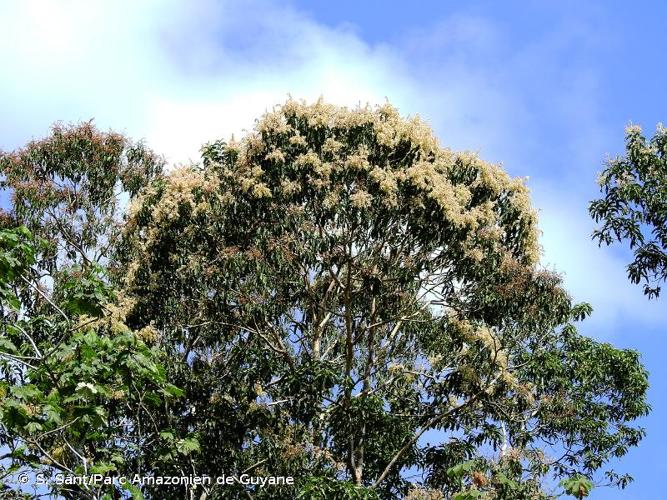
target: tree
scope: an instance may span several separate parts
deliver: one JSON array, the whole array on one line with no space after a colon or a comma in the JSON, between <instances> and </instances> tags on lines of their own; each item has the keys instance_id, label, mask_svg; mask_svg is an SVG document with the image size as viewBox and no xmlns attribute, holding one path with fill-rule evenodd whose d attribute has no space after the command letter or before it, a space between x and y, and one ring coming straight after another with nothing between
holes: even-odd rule
<instances>
[{"instance_id":1,"label":"tree","mask_svg":"<svg viewBox=\"0 0 667 500\"><path fill-rule=\"evenodd\" d=\"M593 236L599 243L609 245L615 242L627 242L634 255L634 259L627 267L629 280L634 284L644 283L644 292L649 298L658 297L661 289L660 285L667 277L667 130L659 125L655 135L648 142L637 125L626 128L626 155L610 159L600 176L599 181L603 198L591 202L589 210L595 221L601 223L600 228L594 231Z\"/></svg>"},{"instance_id":2,"label":"tree","mask_svg":"<svg viewBox=\"0 0 667 500\"><path fill-rule=\"evenodd\" d=\"M291 100L259 120L241 142L215 142L203 147L203 165L182 167L151 182L132 199L122 239L114 255L115 284L132 301L125 320L131 329L153 328L166 362L168 380L186 393L154 419L178 440L194 435L203 445L197 454L165 457L147 448L143 459L157 475L183 470L215 476L218 472L293 475L299 480L293 490L282 490L282 496L373 498L434 495L456 498L548 498L547 478L562 478L564 491L587 494L594 480L624 487L631 478L609 470L610 461L638 444L645 432L632 422L647 412L647 375L636 353L578 335L575 323L591 313L588 304L573 304L556 275L540 269L536 219L524 184L471 154L440 148L430 129L418 119L404 120L393 107L346 109L319 103L308 105ZM197 491L212 497L242 495L244 488L234 489L203 488ZM272 497L269 489L250 488L256 498ZM159 491L156 496L179 495L177 488ZM420 472L424 479L416 482L407 470Z\"/></svg>"},{"instance_id":3,"label":"tree","mask_svg":"<svg viewBox=\"0 0 667 500\"><path fill-rule=\"evenodd\" d=\"M148 182L162 172L164 161L141 143L133 143L120 133L98 131L91 121L71 126L59 124L53 126L49 137L38 141L32 141L25 147L12 152L0 152L0 188L12 197L11 212L0 216L7 226L25 225L34 235L46 241L40 255L40 264L49 272L56 272L61 266L88 265L104 261L113 246L119 233L122 211L122 200L137 193Z\"/></svg>"},{"instance_id":4,"label":"tree","mask_svg":"<svg viewBox=\"0 0 667 500\"><path fill-rule=\"evenodd\" d=\"M181 392L166 381L164 368L159 365L156 349L151 349L142 338L146 332L133 332L123 323L122 308L117 304L109 287L94 271L72 274L53 295L43 289L35 271L37 248L28 230L22 227L14 230L0 230L0 306L2 310L0 337L0 442L4 448L1 481L16 484L17 472L39 475L49 482L55 473L85 476L90 474L142 469L141 456L135 452L148 444L161 448L160 430L150 425L150 411ZM103 485L63 485L53 480L51 492L70 498L96 498L108 488ZM21 297L32 291L41 295L49 307L37 314Z\"/></svg>"},{"instance_id":5,"label":"tree","mask_svg":"<svg viewBox=\"0 0 667 500\"><path fill-rule=\"evenodd\" d=\"M81 474L143 471L141 449L146 446L169 451L180 445L164 439L160 430L151 424L150 411L167 404L181 392L168 382L149 328L134 332L123 322L128 301L112 286L107 277L108 249L115 245L121 219L119 199L125 191L131 195L161 170L161 161L141 145L134 145L118 133L101 133L89 123L73 126L55 126L47 139L32 142L16 152L0 154L0 174L12 200L11 211L2 213L0 231L0 477L6 496L18 485L17 473L41 474L48 483L50 492L70 498L98 498L108 486L59 484L53 480L54 473Z\"/></svg>"}]
</instances>

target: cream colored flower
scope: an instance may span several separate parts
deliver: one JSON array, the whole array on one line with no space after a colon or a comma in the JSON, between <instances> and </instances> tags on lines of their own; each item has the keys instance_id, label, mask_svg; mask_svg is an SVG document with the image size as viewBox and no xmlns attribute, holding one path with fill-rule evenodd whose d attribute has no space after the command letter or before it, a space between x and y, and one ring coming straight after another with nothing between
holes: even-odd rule
<instances>
[{"instance_id":1,"label":"cream colored flower","mask_svg":"<svg viewBox=\"0 0 667 500\"><path fill-rule=\"evenodd\" d=\"M271 198L272 196L271 190L263 183L259 183L254 185L252 189L252 193L255 198Z\"/></svg>"},{"instance_id":2,"label":"cream colored flower","mask_svg":"<svg viewBox=\"0 0 667 500\"><path fill-rule=\"evenodd\" d=\"M350 196L350 200L352 205L358 208L366 208L371 207L372 197L369 193L365 191L360 189L358 190Z\"/></svg>"}]
</instances>

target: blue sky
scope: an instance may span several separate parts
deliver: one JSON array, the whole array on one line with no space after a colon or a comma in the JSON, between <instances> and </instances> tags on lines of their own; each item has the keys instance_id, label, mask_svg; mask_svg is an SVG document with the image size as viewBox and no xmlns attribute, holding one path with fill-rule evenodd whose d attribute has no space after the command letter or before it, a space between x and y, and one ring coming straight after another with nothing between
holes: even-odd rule
<instances>
[{"instance_id":1,"label":"blue sky","mask_svg":"<svg viewBox=\"0 0 667 500\"><path fill-rule=\"evenodd\" d=\"M560 271L573 297L593 303L595 314L581 329L597 338L640 350L651 375L652 415L643 422L649 433L642 445L623 459L621 466L637 478L627 491L599 490L591 498L662 498L661 480L667 472L667 429L660 422L667 421L666 300L649 302L625 277L626 250L619 248L599 248L589 240L593 224L587 216L587 202L597 195L595 180L606 156L623 152L623 128L630 122L642 125L648 134L667 116L667 100L661 98L667 85L667 67L664 63L664 27L667 5L661 2L535 2L426 1L400 2L347 0L307 2L170 0L88 2L67 0L52 2L0 0L0 148L9 150L46 133L50 123L94 118L99 127L121 129L136 138L142 138L176 164L196 159L199 146L205 141L243 132L264 111L285 100L288 94L309 99L320 97L339 104L376 103L389 99L405 114L419 114L434 127L443 145L476 151L485 159L502 163L513 176L528 176L535 206L540 209L544 266Z\"/></svg>"}]
</instances>

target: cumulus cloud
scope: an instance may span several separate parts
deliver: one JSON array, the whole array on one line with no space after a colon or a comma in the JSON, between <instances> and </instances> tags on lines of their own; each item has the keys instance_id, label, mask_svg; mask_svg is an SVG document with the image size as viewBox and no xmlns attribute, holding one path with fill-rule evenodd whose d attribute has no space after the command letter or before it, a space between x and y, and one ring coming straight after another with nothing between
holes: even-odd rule
<instances>
[{"instance_id":1,"label":"cumulus cloud","mask_svg":"<svg viewBox=\"0 0 667 500\"><path fill-rule=\"evenodd\" d=\"M311 99L324 95L329 101L351 105L361 102L402 101L401 63L383 46L370 47L349 31L321 26L289 7L279 7L264 1L236 2L150 2L105 2L67 1L58 3L29 0L2 3L2 18L13 20L1 37L0 50L4 64L0 90L4 102L0 133L3 148L15 146L33 135L45 132L49 124L56 120L75 121L94 117L100 126L124 129L133 136L145 137L151 145L175 162L195 158L201 143L251 127L254 118L289 95Z\"/></svg>"},{"instance_id":2,"label":"cumulus cloud","mask_svg":"<svg viewBox=\"0 0 667 500\"><path fill-rule=\"evenodd\" d=\"M570 198L548 187L541 186L536 189L536 203L540 211L541 242L544 250L543 264L548 268L559 272L563 277L566 286L575 300L589 302L594 306L594 313L581 327L586 333L608 340L618 341L624 338L632 344L632 333L627 331L627 319L632 319L637 330L664 325L667 320L667 312L659 301L649 301L643 294L642 287L629 283L625 269L632 256L620 247L601 248L590 238L594 223L586 217L587 201L578 197Z\"/></svg>"},{"instance_id":3,"label":"cumulus cloud","mask_svg":"<svg viewBox=\"0 0 667 500\"><path fill-rule=\"evenodd\" d=\"M289 95L312 100L321 96L337 104L380 103L387 98L405 113L419 113L435 128L444 145L479 151L487 160L502 161L513 175L532 175L544 189L536 189L535 204L542 209L545 260L563 272L574 297L591 301L596 309L596 325L610 332L619 316L653 322L665 317L625 280L623 259L590 243L591 224L584 209L593 189L580 189L573 180L593 185L596 166L617 137L600 125L595 69L584 56L599 44L600 32L571 19L558 19L528 43L518 43L502 24L477 16L459 14L437 21L418 32L403 33L391 44L369 43L348 27L325 26L293 7L266 0L232 1L194 0L119 0L112 2L22 0L0 0L0 18L5 20L0 38L0 149L11 149L45 133L52 122L95 119L99 127L121 130L136 138L143 138L172 162L195 160L201 143L250 129L254 118Z\"/></svg>"}]
</instances>

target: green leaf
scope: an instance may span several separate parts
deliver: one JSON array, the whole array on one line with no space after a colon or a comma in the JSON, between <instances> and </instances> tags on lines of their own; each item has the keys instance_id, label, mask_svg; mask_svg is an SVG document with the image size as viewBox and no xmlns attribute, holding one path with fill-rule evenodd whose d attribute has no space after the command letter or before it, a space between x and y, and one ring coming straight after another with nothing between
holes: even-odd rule
<instances>
[{"instance_id":1,"label":"green leaf","mask_svg":"<svg viewBox=\"0 0 667 500\"><path fill-rule=\"evenodd\" d=\"M43 426L38 422L29 422L25 427L25 428L29 434L34 434L39 431L43 431Z\"/></svg>"},{"instance_id":2,"label":"green leaf","mask_svg":"<svg viewBox=\"0 0 667 500\"><path fill-rule=\"evenodd\" d=\"M191 453L200 451L200 445L197 439L193 438L186 438L181 440L180 440L177 446L177 450L182 454L187 455Z\"/></svg>"},{"instance_id":3,"label":"green leaf","mask_svg":"<svg viewBox=\"0 0 667 500\"><path fill-rule=\"evenodd\" d=\"M11 389L12 394L19 399L28 400L35 398L42 395L40 389L36 386L32 384L24 384L26 385L14 386Z\"/></svg>"},{"instance_id":4,"label":"green leaf","mask_svg":"<svg viewBox=\"0 0 667 500\"><path fill-rule=\"evenodd\" d=\"M461 478L467 473L471 472L475 465L475 461L467 461L452 467L446 471L448 477L453 478Z\"/></svg>"},{"instance_id":5,"label":"green leaf","mask_svg":"<svg viewBox=\"0 0 667 500\"><path fill-rule=\"evenodd\" d=\"M161 438L166 440L171 441L174 439L174 434L170 431L163 431L159 433Z\"/></svg>"},{"instance_id":6,"label":"green leaf","mask_svg":"<svg viewBox=\"0 0 667 500\"><path fill-rule=\"evenodd\" d=\"M93 465L90 469L91 473L96 474L102 474L104 475L112 471L117 470L116 464L108 463L101 463Z\"/></svg>"},{"instance_id":7,"label":"green leaf","mask_svg":"<svg viewBox=\"0 0 667 500\"><path fill-rule=\"evenodd\" d=\"M474 489L470 489L465 491L459 492L453 495L452 500L479 500L484 497L484 493L478 490Z\"/></svg>"},{"instance_id":8,"label":"green leaf","mask_svg":"<svg viewBox=\"0 0 667 500\"><path fill-rule=\"evenodd\" d=\"M12 354L16 353L17 349L13 342L5 337L0 337L0 351L3 351L7 353Z\"/></svg>"},{"instance_id":9,"label":"green leaf","mask_svg":"<svg viewBox=\"0 0 667 500\"><path fill-rule=\"evenodd\" d=\"M162 390L163 393L170 396L177 397L182 397L185 393L185 391L179 388L172 384L169 383L165 385L165 386Z\"/></svg>"},{"instance_id":10,"label":"green leaf","mask_svg":"<svg viewBox=\"0 0 667 500\"><path fill-rule=\"evenodd\" d=\"M122 485L123 489L126 491L130 493L132 499L137 500L143 500L144 498L142 493L139 487L133 484L128 481L125 481Z\"/></svg>"},{"instance_id":11,"label":"green leaf","mask_svg":"<svg viewBox=\"0 0 667 500\"><path fill-rule=\"evenodd\" d=\"M495 476L498 483L502 485L507 489L511 490L515 490L519 488L519 484L515 481L508 478L503 472L498 472Z\"/></svg>"},{"instance_id":12,"label":"green leaf","mask_svg":"<svg viewBox=\"0 0 667 500\"><path fill-rule=\"evenodd\" d=\"M576 498L580 499L588 496L593 488L593 484L591 480L584 476L580 475L577 475L570 478L562 480L560 484L564 489L566 494L573 496Z\"/></svg>"}]
</instances>

